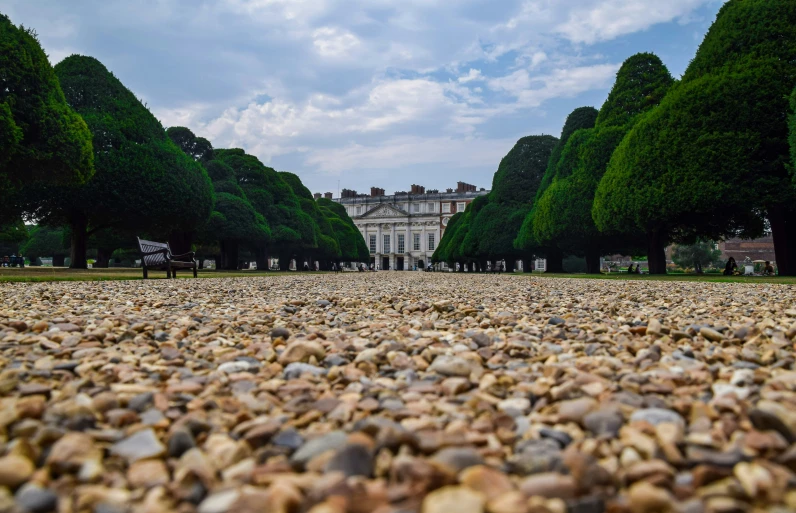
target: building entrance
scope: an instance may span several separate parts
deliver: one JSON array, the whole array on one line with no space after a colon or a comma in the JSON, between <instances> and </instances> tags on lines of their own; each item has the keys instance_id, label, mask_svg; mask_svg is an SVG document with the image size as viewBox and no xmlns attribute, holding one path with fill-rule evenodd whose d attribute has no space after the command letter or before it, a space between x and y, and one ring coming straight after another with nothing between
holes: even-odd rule
<instances>
[{"instance_id":1,"label":"building entrance","mask_svg":"<svg viewBox=\"0 0 796 513\"><path fill-rule=\"evenodd\" d=\"M404 258L402 257L397 257L396 262L396 270L401 271L405 270L404 269Z\"/></svg>"},{"instance_id":2,"label":"building entrance","mask_svg":"<svg viewBox=\"0 0 796 513\"><path fill-rule=\"evenodd\" d=\"M381 269L384 270L389 270L390 262L390 261L389 257L382 257L382 262Z\"/></svg>"}]
</instances>

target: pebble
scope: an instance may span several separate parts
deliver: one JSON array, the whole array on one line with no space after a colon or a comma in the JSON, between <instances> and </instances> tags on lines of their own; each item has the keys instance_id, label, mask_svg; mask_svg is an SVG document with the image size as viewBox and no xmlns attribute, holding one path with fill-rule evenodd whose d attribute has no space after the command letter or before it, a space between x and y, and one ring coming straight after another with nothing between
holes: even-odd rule
<instances>
[{"instance_id":1,"label":"pebble","mask_svg":"<svg viewBox=\"0 0 796 513\"><path fill-rule=\"evenodd\" d=\"M562 279L531 276L382 272L366 276L354 273L181 280L179 288L167 280L100 282L9 283L0 288L0 434L0 510L54 511L59 507L96 513L235 512L381 513L420 512L544 513L789 511L796 507L796 354L796 289L787 285Z\"/></svg>"}]
</instances>

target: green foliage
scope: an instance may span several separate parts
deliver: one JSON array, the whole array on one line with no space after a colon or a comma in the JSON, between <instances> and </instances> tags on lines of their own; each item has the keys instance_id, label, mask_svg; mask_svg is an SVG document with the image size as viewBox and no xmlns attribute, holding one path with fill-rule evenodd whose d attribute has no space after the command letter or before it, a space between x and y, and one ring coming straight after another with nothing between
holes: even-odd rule
<instances>
[{"instance_id":1,"label":"green foliage","mask_svg":"<svg viewBox=\"0 0 796 513\"><path fill-rule=\"evenodd\" d=\"M722 8L680 83L673 87L658 107L644 114L616 151L595 196L593 215L597 226L604 230L640 229L663 234L663 242L692 240L697 236L716 239L740 233L749 236L759 234L763 228L761 213L766 210L791 209L795 198L786 164L789 159L787 111L788 98L796 81L796 5L792 0L729 0Z\"/></svg>"},{"instance_id":2,"label":"green foliage","mask_svg":"<svg viewBox=\"0 0 796 513\"><path fill-rule=\"evenodd\" d=\"M86 234L102 228L112 228L142 231L152 234L165 234L174 229L190 230L201 224L209 215L213 204L213 192L210 180L201 165L185 155L167 136L157 119L95 58L72 55L55 67L68 103L83 117L93 136L95 175L82 186L47 187L27 188L21 195L21 201L27 214L48 224L72 224L73 235L83 239ZM77 248L78 257L72 266L85 266L85 248Z\"/></svg>"},{"instance_id":3,"label":"green foliage","mask_svg":"<svg viewBox=\"0 0 796 513\"><path fill-rule=\"evenodd\" d=\"M533 239L543 246L555 245L569 253L583 254L590 247L593 255L625 249L633 245L625 238L610 237L599 232L592 218L592 210L595 192L600 181L615 150L640 114L655 107L661 100L673 82L671 75L657 56L645 53L634 55L625 61L617 74L617 79L607 100L601 109L594 128L578 130L568 141L557 164L552 184L538 200L532 220Z\"/></svg>"},{"instance_id":4,"label":"green foliage","mask_svg":"<svg viewBox=\"0 0 796 513\"><path fill-rule=\"evenodd\" d=\"M261 214L256 211L246 199L223 192L218 192L216 196L216 206L210 217L203 227L202 240L208 240L219 239L236 241L240 242L247 241L253 245L264 244L270 238L270 230L268 224Z\"/></svg>"},{"instance_id":5,"label":"green foliage","mask_svg":"<svg viewBox=\"0 0 796 513\"><path fill-rule=\"evenodd\" d=\"M67 256L69 253L69 244L64 232L64 228L55 228L39 225L33 227L30 231L30 238L21 246L20 251L32 261L38 258L44 257Z\"/></svg>"},{"instance_id":6,"label":"green foliage","mask_svg":"<svg viewBox=\"0 0 796 513\"><path fill-rule=\"evenodd\" d=\"M791 157L791 174L794 181L796 181L796 89L795 88L790 98L791 111L789 119L789 142Z\"/></svg>"},{"instance_id":7,"label":"green foliage","mask_svg":"<svg viewBox=\"0 0 796 513\"><path fill-rule=\"evenodd\" d=\"M699 272L705 267L721 265L721 251L715 247L715 243L698 239L694 244L686 245L677 245L673 248L672 255L672 259L675 264L682 268L692 268Z\"/></svg>"},{"instance_id":8,"label":"green foliage","mask_svg":"<svg viewBox=\"0 0 796 513\"><path fill-rule=\"evenodd\" d=\"M449 223L444 235L433 257L433 261L461 262L485 259L511 258L522 255L514 246L514 240L532 205L552 152L558 141L555 137L543 135L523 137L502 160L493 180L493 188L489 195L476 198L467 208L463 216L454 216Z\"/></svg>"},{"instance_id":9,"label":"green foliage","mask_svg":"<svg viewBox=\"0 0 796 513\"><path fill-rule=\"evenodd\" d=\"M94 172L91 134L83 119L68 106L56 76L34 33L22 27L16 28L7 17L0 13L0 181L6 189L37 181L65 184L80 184L90 178Z\"/></svg>"},{"instance_id":10,"label":"green foliage","mask_svg":"<svg viewBox=\"0 0 796 513\"><path fill-rule=\"evenodd\" d=\"M14 220L0 225L0 256L5 256L18 253L21 245L28 239L29 235L28 229L20 217Z\"/></svg>"},{"instance_id":11,"label":"green foliage","mask_svg":"<svg viewBox=\"0 0 796 513\"><path fill-rule=\"evenodd\" d=\"M191 157L196 161L203 162L207 162L213 158L213 149L212 145L207 139L200 137L196 137L192 131L185 127L169 127L166 131L169 138L186 154Z\"/></svg>"},{"instance_id":12,"label":"green foliage","mask_svg":"<svg viewBox=\"0 0 796 513\"><path fill-rule=\"evenodd\" d=\"M531 210L523 221L513 244L516 249L526 251L539 250L539 245L533 235L533 220L537 203L545 191L549 188L560 169L571 169L575 165L569 161L576 156L575 152L570 151L567 155L563 156L564 149L572 136L584 129L593 128L599 113L592 107L578 107L567 118L560 137L553 150L536 194L535 200ZM559 164L563 157L565 161Z\"/></svg>"},{"instance_id":13,"label":"green foliage","mask_svg":"<svg viewBox=\"0 0 796 513\"><path fill-rule=\"evenodd\" d=\"M340 204L325 198L321 198L317 202L323 214L329 221L332 227L341 252L341 259L345 261L358 261L362 262L369 260L369 251L365 241L361 233L357 228L344 207Z\"/></svg>"}]
</instances>

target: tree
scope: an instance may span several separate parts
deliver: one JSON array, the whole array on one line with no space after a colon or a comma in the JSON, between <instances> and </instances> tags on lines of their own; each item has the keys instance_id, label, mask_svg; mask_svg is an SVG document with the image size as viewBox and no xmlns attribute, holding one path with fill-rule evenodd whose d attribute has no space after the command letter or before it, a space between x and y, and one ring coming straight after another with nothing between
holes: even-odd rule
<instances>
[{"instance_id":1,"label":"tree","mask_svg":"<svg viewBox=\"0 0 796 513\"><path fill-rule=\"evenodd\" d=\"M29 238L29 231L20 217L15 220L4 224L0 224L0 256L7 256L13 254L18 254L20 250L20 246Z\"/></svg>"},{"instance_id":2,"label":"tree","mask_svg":"<svg viewBox=\"0 0 796 513\"><path fill-rule=\"evenodd\" d=\"M600 274L600 258L602 254L629 251L639 244L640 237L632 231L620 235L600 233L591 217L595 192L614 151L640 115L658 105L674 81L667 69L656 55L642 52L627 59L618 72L616 81L606 101L601 108L594 128L578 130L568 141L563 150L551 185L538 200L532 223L533 236L542 245L556 245L571 254L585 256L587 273Z\"/></svg>"},{"instance_id":3,"label":"tree","mask_svg":"<svg viewBox=\"0 0 796 513\"><path fill-rule=\"evenodd\" d=\"M486 196L479 197L470 204L465 212L465 217L457 222L454 231L449 224L443 239L450 238L439 258L451 259L463 265L469 262L478 262L483 267L485 259L496 260L505 259L512 270L514 261L529 254L514 247L514 241L524 220L531 208L552 152L558 139L547 135L522 137L502 160L493 178L492 191Z\"/></svg>"},{"instance_id":4,"label":"tree","mask_svg":"<svg viewBox=\"0 0 796 513\"><path fill-rule=\"evenodd\" d=\"M535 238L533 234L533 220L536 215L537 202L552 183L560 169L571 168L572 164L559 164L565 146L573 135L581 129L588 129L593 127L599 114L597 110L592 107L579 107L569 114L565 122L561 135L552 152L543 177L537 191L535 200L530 212L526 216L513 243L516 249L529 253L544 255L547 260L547 272L563 272L563 254L560 248L554 245L542 246ZM570 152L568 159L574 157L574 152Z\"/></svg>"},{"instance_id":5,"label":"tree","mask_svg":"<svg viewBox=\"0 0 796 513\"><path fill-rule=\"evenodd\" d=\"M686 245L678 245L674 246L672 254L672 259L674 263L683 268L692 268L699 274L703 273L703 268L712 265L719 263L721 258L721 251L717 249L715 243L701 240L697 240L694 244Z\"/></svg>"},{"instance_id":6,"label":"tree","mask_svg":"<svg viewBox=\"0 0 796 513\"><path fill-rule=\"evenodd\" d=\"M369 251L364 238L348 214L344 206L329 199L325 198L319 198L317 202L324 216L328 219L332 227L341 252L341 260L351 262L367 262L370 256Z\"/></svg>"},{"instance_id":7,"label":"tree","mask_svg":"<svg viewBox=\"0 0 796 513\"><path fill-rule=\"evenodd\" d=\"M665 272L664 247L670 242L688 243L699 237L713 240L733 236L757 236L764 230L763 215L767 216L774 239L778 266L782 275L796 274L796 195L788 171L788 96L796 83L796 4L789 0L729 0L722 8L680 83L673 87L658 107L644 114L616 150L595 195L593 214L597 226L604 230L640 229L646 231L651 272Z\"/></svg>"},{"instance_id":8,"label":"tree","mask_svg":"<svg viewBox=\"0 0 796 513\"><path fill-rule=\"evenodd\" d=\"M94 172L91 134L82 118L69 107L53 70L33 31L22 27L16 28L5 15L0 14L0 196L6 197L17 187L33 182L80 184L90 178Z\"/></svg>"},{"instance_id":9,"label":"tree","mask_svg":"<svg viewBox=\"0 0 796 513\"><path fill-rule=\"evenodd\" d=\"M211 142L202 137L198 137L187 127L177 127L171 127L166 130L168 137L185 153L196 161L203 163L210 161L213 157L213 148Z\"/></svg>"},{"instance_id":10,"label":"tree","mask_svg":"<svg viewBox=\"0 0 796 513\"><path fill-rule=\"evenodd\" d=\"M279 176L287 183L298 198L301 210L311 218L313 223L314 238L316 242L315 257L317 257L322 270L328 269L331 262L339 262L342 254L340 247L331 224L324 215L315 201L310 190L305 187L297 175L287 172L279 172Z\"/></svg>"},{"instance_id":11,"label":"tree","mask_svg":"<svg viewBox=\"0 0 796 513\"><path fill-rule=\"evenodd\" d=\"M247 154L241 149L215 149L214 154L214 161L219 161L229 166L233 171L237 182L256 211L261 214L270 226L271 244L280 260L280 269L287 270L291 256L301 259L308 250L317 248L314 225L311 217L302 210L297 197L289 185L271 168L264 166L256 157ZM256 250L258 268L267 265L267 254L265 245L261 245Z\"/></svg>"},{"instance_id":12,"label":"tree","mask_svg":"<svg viewBox=\"0 0 796 513\"><path fill-rule=\"evenodd\" d=\"M56 228L40 225L31 228L30 233L30 238L21 246L20 251L29 259L32 266L40 265L40 259L43 257L49 257L53 259L52 266L63 266L65 257L69 252L69 242L65 235L63 228Z\"/></svg>"},{"instance_id":13,"label":"tree","mask_svg":"<svg viewBox=\"0 0 796 513\"><path fill-rule=\"evenodd\" d=\"M217 192L215 207L209 218L200 231L200 240L219 240L221 257L216 265L218 269L237 270L239 246L243 243L257 247L264 246L270 237L270 229L264 217L256 211L245 197L241 197L225 192Z\"/></svg>"},{"instance_id":14,"label":"tree","mask_svg":"<svg viewBox=\"0 0 796 513\"><path fill-rule=\"evenodd\" d=\"M212 210L213 192L209 178L201 166L183 153L167 136L157 119L95 58L72 55L54 67L68 102L85 120L93 136L95 175L81 186L37 187L23 191L22 200L29 215L46 224L69 224L72 235L71 268L86 268L87 238L99 230L108 228L142 231L152 234L167 234L175 229L190 231L205 221Z\"/></svg>"}]
</instances>

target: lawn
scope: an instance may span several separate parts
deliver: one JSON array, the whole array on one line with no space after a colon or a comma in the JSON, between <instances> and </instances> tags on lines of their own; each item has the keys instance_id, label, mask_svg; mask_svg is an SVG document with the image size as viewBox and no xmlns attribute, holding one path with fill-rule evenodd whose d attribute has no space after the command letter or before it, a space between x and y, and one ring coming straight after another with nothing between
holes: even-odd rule
<instances>
[{"instance_id":1,"label":"lawn","mask_svg":"<svg viewBox=\"0 0 796 513\"><path fill-rule=\"evenodd\" d=\"M55 267L0 268L0 282L37 282L60 281L93 281L116 280L138 280L143 279L142 270L138 268L124 268L90 269L84 270ZM290 273L255 271L232 271L198 270L198 278L242 277L286 275ZM166 271L149 271L149 279L166 279ZM192 273L187 270L180 270L177 275L179 279L192 277ZM301 272L301 274L314 274Z\"/></svg>"},{"instance_id":2,"label":"lawn","mask_svg":"<svg viewBox=\"0 0 796 513\"><path fill-rule=\"evenodd\" d=\"M533 273L534 276L558 278L573 278L615 280L639 280L668 281L699 282L755 283L792 284L796 284L796 277L786 277L774 276L770 277L754 276L726 276L714 274L693 275L679 274L657 275L641 275L621 273L614 273L597 275L579 274L560 274Z\"/></svg>"}]
</instances>

